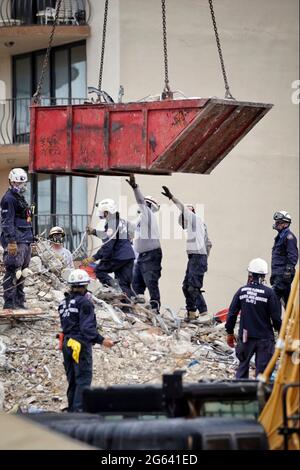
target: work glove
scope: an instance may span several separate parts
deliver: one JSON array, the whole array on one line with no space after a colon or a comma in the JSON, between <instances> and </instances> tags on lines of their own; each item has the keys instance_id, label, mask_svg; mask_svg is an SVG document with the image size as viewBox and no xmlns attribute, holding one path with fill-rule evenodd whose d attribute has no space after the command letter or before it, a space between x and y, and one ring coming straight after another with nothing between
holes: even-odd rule
<instances>
[{"instance_id":1,"label":"work glove","mask_svg":"<svg viewBox=\"0 0 300 470\"><path fill-rule=\"evenodd\" d=\"M135 176L132 174L131 173L129 179L126 179L126 181L133 189L137 188L137 185L135 180Z\"/></svg>"},{"instance_id":2,"label":"work glove","mask_svg":"<svg viewBox=\"0 0 300 470\"><path fill-rule=\"evenodd\" d=\"M293 267L289 266L287 266L284 273L283 274L283 279L288 282L290 282L292 279L294 275L294 271Z\"/></svg>"},{"instance_id":3,"label":"work glove","mask_svg":"<svg viewBox=\"0 0 300 470\"><path fill-rule=\"evenodd\" d=\"M227 339L226 337L227 345L232 348L234 348L235 347L236 339L234 334L227 334Z\"/></svg>"},{"instance_id":4,"label":"work glove","mask_svg":"<svg viewBox=\"0 0 300 470\"><path fill-rule=\"evenodd\" d=\"M16 256L17 254L18 249L17 244L15 241L14 242L8 243L7 250L8 254L11 256Z\"/></svg>"},{"instance_id":5,"label":"work glove","mask_svg":"<svg viewBox=\"0 0 300 470\"><path fill-rule=\"evenodd\" d=\"M84 266L88 266L89 264L94 262L96 260L92 257L88 257L84 259L81 262L82 265Z\"/></svg>"},{"instance_id":6,"label":"work glove","mask_svg":"<svg viewBox=\"0 0 300 470\"><path fill-rule=\"evenodd\" d=\"M169 189L167 188L169 187L163 186L162 187L164 191L165 192L160 193L171 200L173 197L173 196Z\"/></svg>"},{"instance_id":7,"label":"work glove","mask_svg":"<svg viewBox=\"0 0 300 470\"><path fill-rule=\"evenodd\" d=\"M86 231L88 235L96 235L96 229L94 229L88 225L86 228Z\"/></svg>"},{"instance_id":8,"label":"work glove","mask_svg":"<svg viewBox=\"0 0 300 470\"><path fill-rule=\"evenodd\" d=\"M36 241L35 241L30 245L31 247L31 256L37 256L38 254L38 249Z\"/></svg>"}]
</instances>

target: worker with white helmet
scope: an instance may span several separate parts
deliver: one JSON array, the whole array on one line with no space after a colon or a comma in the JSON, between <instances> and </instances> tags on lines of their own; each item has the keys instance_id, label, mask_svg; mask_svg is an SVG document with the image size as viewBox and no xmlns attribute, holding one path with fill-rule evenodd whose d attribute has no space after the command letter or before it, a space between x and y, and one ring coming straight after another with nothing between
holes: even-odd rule
<instances>
[{"instance_id":1,"label":"worker with white helmet","mask_svg":"<svg viewBox=\"0 0 300 470\"><path fill-rule=\"evenodd\" d=\"M9 174L9 188L1 200L1 241L4 251L3 261L6 270L3 281L3 285L4 309L19 309L25 308L24 281L23 275L16 280L16 273L21 272L30 265L31 253L31 244L34 240L32 226L32 213L30 208L23 195L26 190L26 185L28 180L27 173L21 168L13 168Z\"/></svg>"},{"instance_id":2,"label":"worker with white helmet","mask_svg":"<svg viewBox=\"0 0 300 470\"><path fill-rule=\"evenodd\" d=\"M248 378L250 361L253 355L255 355L256 376L263 372L274 352L274 329L279 332L281 325L281 311L280 304L273 290L264 285L265 277L268 272L268 267L267 262L260 258L256 258L249 263L248 270L248 280L247 284L241 287L234 296L230 306L225 327L227 334L227 344L233 348L236 342L236 338L234 334L234 329L239 312L240 314L240 320L238 336L236 347L236 356L240 362L236 374L236 378Z\"/></svg>"},{"instance_id":3,"label":"worker with white helmet","mask_svg":"<svg viewBox=\"0 0 300 470\"><path fill-rule=\"evenodd\" d=\"M51 249L56 257L60 260L65 268L74 269L73 257L71 253L68 249L63 246L65 239L65 232L63 228L59 226L55 226L50 229L49 233L48 238L50 242Z\"/></svg>"},{"instance_id":4,"label":"worker with white helmet","mask_svg":"<svg viewBox=\"0 0 300 470\"><path fill-rule=\"evenodd\" d=\"M135 236L133 242L135 251L139 254L134 268L133 277L133 289L136 295L144 294L145 290L148 289L150 297L150 304L152 309L155 313L159 313L160 305L160 301L159 280L161 276L162 251L161 249L159 228L157 220L155 215L158 211L160 207L157 201L151 196L144 196L136 182L134 175L130 175L130 179L126 180L132 188L137 202L139 206L140 216L139 220L136 226Z\"/></svg>"},{"instance_id":5,"label":"worker with white helmet","mask_svg":"<svg viewBox=\"0 0 300 470\"><path fill-rule=\"evenodd\" d=\"M271 276L270 281L275 293L280 301L282 300L285 306L287 305L292 283L295 273L295 269L298 259L298 255L297 240L294 234L290 231L289 227L292 221L290 214L286 211L282 210L275 213L273 217L274 221L273 227L278 233L276 237L272 251L272 257Z\"/></svg>"},{"instance_id":6,"label":"worker with white helmet","mask_svg":"<svg viewBox=\"0 0 300 470\"><path fill-rule=\"evenodd\" d=\"M92 379L92 346L95 344L100 344L106 347L110 348L114 345L114 341L99 334L97 328L96 317L93 304L87 295L87 287L90 281L88 274L84 271L80 269L75 269L69 274L68 283L71 286L70 293L65 294L65 298L60 304L58 309L62 329L64 337L62 349L64 360L64 366L69 386L67 391L68 407L68 412L77 412L82 411L82 393L84 388L91 385Z\"/></svg>"},{"instance_id":7,"label":"worker with white helmet","mask_svg":"<svg viewBox=\"0 0 300 470\"><path fill-rule=\"evenodd\" d=\"M184 204L176 198L173 195L167 187L163 186L163 195L171 200L180 210L179 222L183 229L187 229L187 240L186 249L188 257L188 263L182 288L186 301L186 308L187 312L186 321L198 319L199 313L203 315L207 313L207 306L202 291L204 276L207 270L207 259L212 245L208 237L207 228L200 216L196 214L194 206L190 204Z\"/></svg>"},{"instance_id":8,"label":"worker with white helmet","mask_svg":"<svg viewBox=\"0 0 300 470\"><path fill-rule=\"evenodd\" d=\"M111 286L115 287L117 281L121 289L128 299L134 296L133 292L131 288L134 259L135 257L130 240L132 236L130 226L127 221L121 218L115 202L111 199L103 199L97 206L100 219L104 222L102 230L97 230L87 226L87 234L98 236L102 241L102 247L91 257L87 258L82 261L83 265L87 265L96 261L100 260L95 270L96 276L103 285ZM114 273L116 279L113 279L108 273Z\"/></svg>"}]
</instances>

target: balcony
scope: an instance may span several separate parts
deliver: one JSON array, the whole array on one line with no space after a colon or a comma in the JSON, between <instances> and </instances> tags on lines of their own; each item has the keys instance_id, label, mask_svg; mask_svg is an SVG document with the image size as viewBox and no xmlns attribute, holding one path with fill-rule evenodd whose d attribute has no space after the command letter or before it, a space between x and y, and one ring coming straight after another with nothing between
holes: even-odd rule
<instances>
[{"instance_id":1,"label":"balcony","mask_svg":"<svg viewBox=\"0 0 300 470\"><path fill-rule=\"evenodd\" d=\"M14 55L40 49L47 47L49 37L55 17L57 5L57 0L0 0L0 56ZM59 45L87 38L90 34L90 29L88 24L90 17L90 5L89 0L63 0L60 8L54 41L54 45Z\"/></svg>"},{"instance_id":2,"label":"balcony","mask_svg":"<svg viewBox=\"0 0 300 470\"><path fill-rule=\"evenodd\" d=\"M24 165L28 165L29 149L30 110L31 98L17 98L0 100L0 169L11 167L13 164ZM41 103L44 106L74 104L83 104L86 98L42 98Z\"/></svg>"}]
</instances>

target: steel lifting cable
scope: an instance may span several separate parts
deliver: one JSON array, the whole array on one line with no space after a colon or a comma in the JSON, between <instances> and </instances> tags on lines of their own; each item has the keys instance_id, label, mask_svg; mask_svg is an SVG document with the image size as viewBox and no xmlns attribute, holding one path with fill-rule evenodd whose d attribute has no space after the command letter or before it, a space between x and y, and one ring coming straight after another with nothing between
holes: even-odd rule
<instances>
[{"instance_id":1,"label":"steel lifting cable","mask_svg":"<svg viewBox=\"0 0 300 470\"><path fill-rule=\"evenodd\" d=\"M173 98L173 94L170 88L169 82L168 69L168 60L167 41L167 37L166 16L166 0L161 0L162 14L162 21L163 43L164 64L165 84L164 89L162 95L162 99L164 99Z\"/></svg>"},{"instance_id":2,"label":"steel lifting cable","mask_svg":"<svg viewBox=\"0 0 300 470\"><path fill-rule=\"evenodd\" d=\"M37 89L33 96L33 102L38 104L40 100L40 96L44 80L45 73L48 66L50 54L54 37L56 26L57 26L58 18L62 2L62 0L58 0L56 4L56 7L54 20L49 38L49 40L47 50L44 59L41 73L37 87Z\"/></svg>"},{"instance_id":3,"label":"steel lifting cable","mask_svg":"<svg viewBox=\"0 0 300 470\"><path fill-rule=\"evenodd\" d=\"M215 36L220 61L225 88L225 98L235 100L230 91L224 62L222 50L218 32L215 15L214 11L213 0L208 0L211 14L212 20Z\"/></svg>"},{"instance_id":4,"label":"steel lifting cable","mask_svg":"<svg viewBox=\"0 0 300 470\"><path fill-rule=\"evenodd\" d=\"M105 0L104 14L103 25L102 37L101 54L99 71L98 90L101 91L102 89L102 82L103 70L104 60L105 50L106 32L107 24L108 12L108 8L109 0Z\"/></svg>"}]
</instances>

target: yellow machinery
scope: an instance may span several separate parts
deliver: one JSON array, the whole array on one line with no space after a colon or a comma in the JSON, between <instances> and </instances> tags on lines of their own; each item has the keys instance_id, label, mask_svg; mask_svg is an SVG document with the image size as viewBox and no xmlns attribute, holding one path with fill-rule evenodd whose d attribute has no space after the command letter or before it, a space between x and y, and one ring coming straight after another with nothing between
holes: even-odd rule
<instances>
[{"instance_id":1,"label":"yellow machinery","mask_svg":"<svg viewBox=\"0 0 300 470\"><path fill-rule=\"evenodd\" d=\"M299 352L300 344L299 331L300 327L299 320L299 270L298 268L293 284L279 336L276 345L275 351L271 360L264 372L259 378L262 387L269 382L273 370L279 357L279 364L276 377L271 395L263 409L259 417L259 421L263 426L268 437L270 449L275 450L280 450L284 449L293 450L300 450L300 437L299 433L300 421L300 402L299 398L300 392L300 371L299 367L300 357Z\"/></svg>"}]
</instances>

